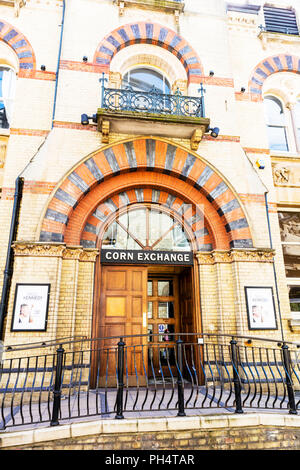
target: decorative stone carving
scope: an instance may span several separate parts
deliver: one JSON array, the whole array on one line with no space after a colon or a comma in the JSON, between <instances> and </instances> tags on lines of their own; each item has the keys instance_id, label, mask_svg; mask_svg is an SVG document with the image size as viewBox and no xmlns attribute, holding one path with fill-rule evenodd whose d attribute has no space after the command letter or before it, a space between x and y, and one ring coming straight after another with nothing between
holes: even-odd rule
<instances>
[{"instance_id":1,"label":"decorative stone carving","mask_svg":"<svg viewBox=\"0 0 300 470\"><path fill-rule=\"evenodd\" d=\"M190 143L191 147L191 150L197 151L200 143L201 142L206 129L204 128L206 127L202 126L198 128L193 132Z\"/></svg>"},{"instance_id":2,"label":"decorative stone carving","mask_svg":"<svg viewBox=\"0 0 300 470\"><path fill-rule=\"evenodd\" d=\"M99 253L99 249L88 248L84 248L81 246L66 246L65 243L29 242L24 241L20 242L16 242L11 246L13 247L15 256L32 257L61 257L65 260L78 260L84 262L95 262L96 258Z\"/></svg>"},{"instance_id":3,"label":"decorative stone carving","mask_svg":"<svg viewBox=\"0 0 300 470\"><path fill-rule=\"evenodd\" d=\"M80 254L80 261L85 262L95 262L98 255L99 255L99 251L100 250L91 248L92 249L83 249L83 250Z\"/></svg>"},{"instance_id":4,"label":"decorative stone carving","mask_svg":"<svg viewBox=\"0 0 300 470\"><path fill-rule=\"evenodd\" d=\"M0 142L0 168L3 168L5 163L6 152L7 144L5 143Z\"/></svg>"},{"instance_id":5,"label":"decorative stone carving","mask_svg":"<svg viewBox=\"0 0 300 470\"><path fill-rule=\"evenodd\" d=\"M38 242L27 242L15 242L12 246L15 256L41 257L61 257L65 248L65 243L56 243L44 242L46 243Z\"/></svg>"},{"instance_id":6,"label":"decorative stone carving","mask_svg":"<svg viewBox=\"0 0 300 470\"><path fill-rule=\"evenodd\" d=\"M211 252L198 252L196 255L197 260L199 265L209 265L221 263L244 262L261 262L270 263L274 262L275 250L269 249L234 249L227 251L220 251L216 250Z\"/></svg>"},{"instance_id":7,"label":"decorative stone carving","mask_svg":"<svg viewBox=\"0 0 300 470\"><path fill-rule=\"evenodd\" d=\"M196 255L197 260L199 265L210 265L215 264L215 261L212 252L198 252Z\"/></svg>"},{"instance_id":8,"label":"decorative stone carving","mask_svg":"<svg viewBox=\"0 0 300 470\"><path fill-rule=\"evenodd\" d=\"M101 128L102 134L102 143L109 143L109 138L110 126L110 122L105 120L103 120L102 123L102 130Z\"/></svg>"},{"instance_id":9,"label":"decorative stone carving","mask_svg":"<svg viewBox=\"0 0 300 470\"><path fill-rule=\"evenodd\" d=\"M122 77L121 73L117 72L114 72L110 71L109 76L109 83L108 87L111 88L120 89L122 84Z\"/></svg>"},{"instance_id":10,"label":"decorative stone carving","mask_svg":"<svg viewBox=\"0 0 300 470\"><path fill-rule=\"evenodd\" d=\"M173 95L178 89L181 93L186 94L187 94L187 90L188 84L187 80L180 79L176 79L172 86L172 91Z\"/></svg>"},{"instance_id":11,"label":"decorative stone carving","mask_svg":"<svg viewBox=\"0 0 300 470\"><path fill-rule=\"evenodd\" d=\"M215 251L213 254L213 256L215 263L231 263L232 261L231 253L227 251Z\"/></svg>"},{"instance_id":12,"label":"decorative stone carving","mask_svg":"<svg viewBox=\"0 0 300 470\"><path fill-rule=\"evenodd\" d=\"M70 246L66 247L63 253L63 259L68 260L79 260L83 249L81 246L69 247Z\"/></svg>"},{"instance_id":13,"label":"decorative stone carving","mask_svg":"<svg viewBox=\"0 0 300 470\"><path fill-rule=\"evenodd\" d=\"M274 262L275 250L271 249L255 249L251 250L247 249L247 250L246 250L235 249L231 250L231 255L232 261L237 262L265 262L270 263Z\"/></svg>"},{"instance_id":14,"label":"decorative stone carving","mask_svg":"<svg viewBox=\"0 0 300 470\"><path fill-rule=\"evenodd\" d=\"M290 174L290 169L286 167L274 167L273 172L274 180L275 184L286 184L289 182Z\"/></svg>"}]
</instances>

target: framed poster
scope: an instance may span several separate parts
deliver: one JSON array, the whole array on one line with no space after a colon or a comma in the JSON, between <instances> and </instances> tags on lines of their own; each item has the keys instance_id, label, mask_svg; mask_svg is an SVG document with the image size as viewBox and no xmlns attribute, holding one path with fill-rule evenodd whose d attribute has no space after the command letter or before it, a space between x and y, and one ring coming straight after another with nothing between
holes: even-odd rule
<instances>
[{"instance_id":1,"label":"framed poster","mask_svg":"<svg viewBox=\"0 0 300 470\"><path fill-rule=\"evenodd\" d=\"M47 325L48 308L49 304L50 284L16 284L15 296L11 328L11 331L46 331Z\"/></svg>"},{"instance_id":2,"label":"framed poster","mask_svg":"<svg viewBox=\"0 0 300 470\"><path fill-rule=\"evenodd\" d=\"M272 287L245 287L245 292L247 309L248 319L248 325L250 330L265 330L278 329L276 315L275 306Z\"/></svg>"}]
</instances>

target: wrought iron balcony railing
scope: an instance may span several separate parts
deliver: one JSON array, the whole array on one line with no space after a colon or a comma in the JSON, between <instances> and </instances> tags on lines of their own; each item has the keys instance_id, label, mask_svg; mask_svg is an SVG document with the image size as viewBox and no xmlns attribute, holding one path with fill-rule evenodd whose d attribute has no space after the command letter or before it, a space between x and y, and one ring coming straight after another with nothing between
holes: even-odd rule
<instances>
[{"instance_id":1,"label":"wrought iron balcony railing","mask_svg":"<svg viewBox=\"0 0 300 470\"><path fill-rule=\"evenodd\" d=\"M102 108L111 111L128 111L140 113L148 113L175 116L205 118L204 95L204 89L201 85L201 97L184 96L178 89L173 95L161 93L153 87L149 92L136 91L129 87L125 89L121 89L103 88L102 93Z\"/></svg>"}]
</instances>

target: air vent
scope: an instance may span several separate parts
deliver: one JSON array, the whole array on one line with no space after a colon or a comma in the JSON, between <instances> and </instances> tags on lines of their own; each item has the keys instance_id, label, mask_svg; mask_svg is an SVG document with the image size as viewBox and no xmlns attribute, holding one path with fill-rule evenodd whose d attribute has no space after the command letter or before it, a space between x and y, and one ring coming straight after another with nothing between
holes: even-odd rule
<instances>
[{"instance_id":1,"label":"air vent","mask_svg":"<svg viewBox=\"0 0 300 470\"><path fill-rule=\"evenodd\" d=\"M294 35L299 35L299 33L295 11L291 9L270 7L268 6L264 6L264 12L266 31Z\"/></svg>"}]
</instances>

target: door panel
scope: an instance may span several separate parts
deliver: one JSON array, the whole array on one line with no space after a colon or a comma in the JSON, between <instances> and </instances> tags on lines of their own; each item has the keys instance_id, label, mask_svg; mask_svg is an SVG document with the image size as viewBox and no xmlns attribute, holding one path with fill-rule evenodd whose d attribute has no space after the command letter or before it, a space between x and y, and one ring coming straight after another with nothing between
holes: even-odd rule
<instances>
[{"instance_id":1,"label":"door panel","mask_svg":"<svg viewBox=\"0 0 300 470\"><path fill-rule=\"evenodd\" d=\"M179 279L180 291L181 328L182 333L200 333L197 330L195 318L195 287L193 280L193 270L188 268L182 272ZM197 380L199 384L203 384L203 376L202 369L200 365L200 362L203 357L203 346L197 344L199 336L191 334L182 338L185 344L184 347L184 359L188 366L184 366L184 376L188 381L195 380L196 378L192 371L196 370L197 372Z\"/></svg>"},{"instance_id":2,"label":"door panel","mask_svg":"<svg viewBox=\"0 0 300 470\"><path fill-rule=\"evenodd\" d=\"M149 344L151 347L151 343L157 346L152 346L149 352L150 368L150 376L154 369L155 374L167 377L171 375L170 368L174 377L176 372L174 348L176 338L173 333L179 332L179 311L178 288L178 279L176 275L164 276L163 270L162 273L152 274L148 280L148 332L155 334Z\"/></svg>"},{"instance_id":3,"label":"door panel","mask_svg":"<svg viewBox=\"0 0 300 470\"><path fill-rule=\"evenodd\" d=\"M117 336L118 338L110 339L104 339L101 343L101 348L105 348L115 346L119 341L119 337L123 335L141 335L147 332L146 326L143 320L147 310L147 268L143 266L122 267L116 266L102 266L100 306L100 329L99 336L103 338L110 336ZM134 382L136 374L141 375L143 370L142 357L142 347L138 346L146 343L147 339L139 337L137 338L125 338L126 350L127 370L129 382ZM105 365L105 372L111 378L112 383L115 376L115 358L111 358ZM101 376L104 372L104 370L101 366Z\"/></svg>"}]
</instances>

